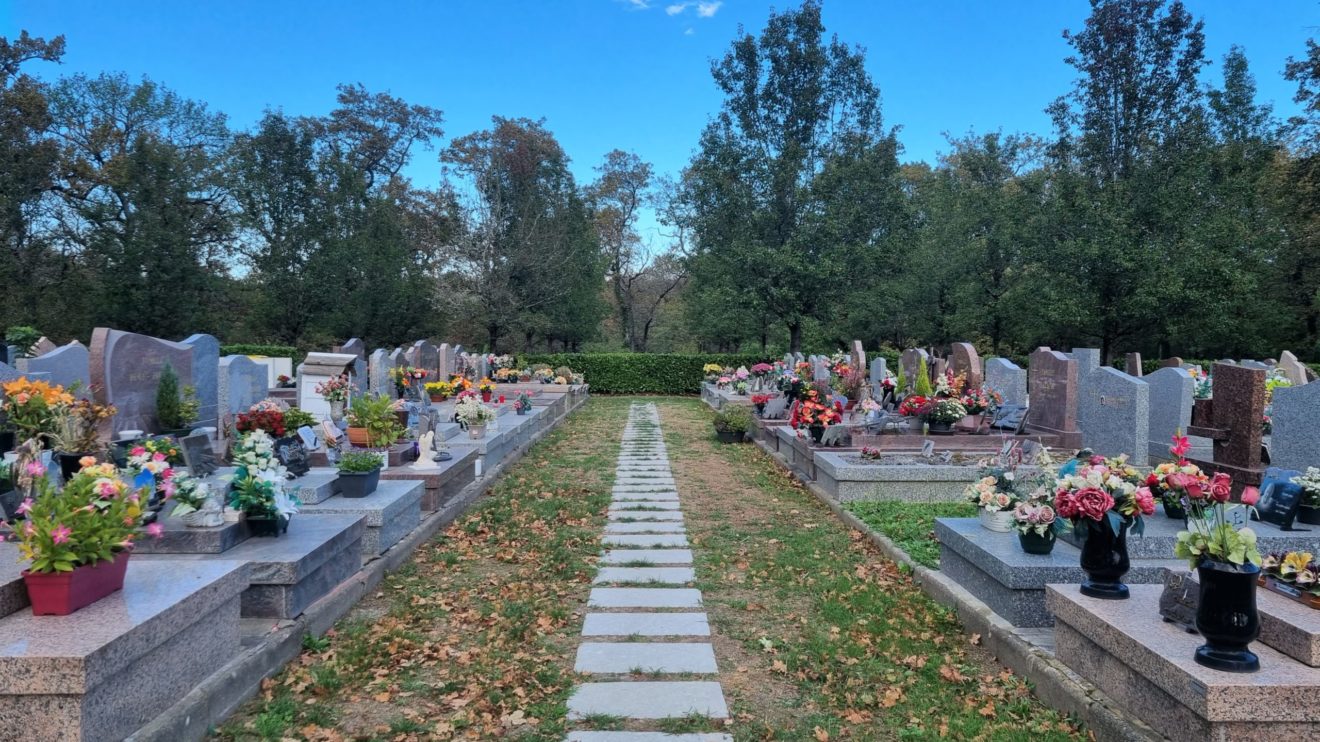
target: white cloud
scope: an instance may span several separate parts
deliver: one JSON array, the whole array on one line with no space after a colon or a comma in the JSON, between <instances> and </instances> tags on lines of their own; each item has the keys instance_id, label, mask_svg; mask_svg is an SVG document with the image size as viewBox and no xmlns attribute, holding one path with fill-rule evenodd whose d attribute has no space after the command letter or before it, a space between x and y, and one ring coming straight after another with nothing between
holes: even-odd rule
<instances>
[{"instance_id":1,"label":"white cloud","mask_svg":"<svg viewBox=\"0 0 1320 742\"><path fill-rule=\"evenodd\" d=\"M650 0L620 0L635 10L646 10L650 8Z\"/></svg>"},{"instance_id":2,"label":"white cloud","mask_svg":"<svg viewBox=\"0 0 1320 742\"><path fill-rule=\"evenodd\" d=\"M697 3L697 16L705 18L713 17L718 11L722 4L722 0L713 0L708 2L701 2Z\"/></svg>"},{"instance_id":3,"label":"white cloud","mask_svg":"<svg viewBox=\"0 0 1320 742\"><path fill-rule=\"evenodd\" d=\"M693 28L689 27L685 29L684 34L686 36L690 36L695 34L695 30Z\"/></svg>"},{"instance_id":4,"label":"white cloud","mask_svg":"<svg viewBox=\"0 0 1320 742\"><path fill-rule=\"evenodd\" d=\"M667 15L674 16L683 13L685 9L691 5L691 3L678 3L666 6L665 11Z\"/></svg>"}]
</instances>

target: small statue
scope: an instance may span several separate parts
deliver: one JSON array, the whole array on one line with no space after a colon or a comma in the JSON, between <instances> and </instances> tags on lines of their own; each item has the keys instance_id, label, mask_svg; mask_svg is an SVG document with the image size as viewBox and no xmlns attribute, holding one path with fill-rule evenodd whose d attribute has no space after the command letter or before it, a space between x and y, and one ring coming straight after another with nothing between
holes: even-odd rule
<instances>
[{"instance_id":1,"label":"small statue","mask_svg":"<svg viewBox=\"0 0 1320 742\"><path fill-rule=\"evenodd\" d=\"M433 466L435 462L435 452L433 451L434 433L428 431L418 440L418 459L414 466L423 468Z\"/></svg>"}]
</instances>

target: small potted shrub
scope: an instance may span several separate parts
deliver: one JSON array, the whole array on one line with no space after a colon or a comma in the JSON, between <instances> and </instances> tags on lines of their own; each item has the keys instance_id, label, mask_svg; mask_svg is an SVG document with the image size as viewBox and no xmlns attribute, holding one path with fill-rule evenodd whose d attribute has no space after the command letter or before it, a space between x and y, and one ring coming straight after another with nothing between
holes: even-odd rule
<instances>
[{"instance_id":1,"label":"small potted shrub","mask_svg":"<svg viewBox=\"0 0 1320 742\"><path fill-rule=\"evenodd\" d=\"M143 493L124 483L114 465L89 462L58 491L44 471L35 474L35 497L24 500L19 509L26 515L26 524L14 532L22 558L31 562L23 574L35 615L67 615L121 589L132 545L144 512L142 505ZM160 536L161 525L153 523L146 528L149 535Z\"/></svg>"},{"instance_id":2,"label":"small potted shrub","mask_svg":"<svg viewBox=\"0 0 1320 742\"><path fill-rule=\"evenodd\" d=\"M178 377L172 366L166 364L159 377L156 395L156 410L157 422L162 433L176 435L186 435L190 429L190 425L197 420L200 410L200 403L192 386L185 386L180 393Z\"/></svg>"},{"instance_id":3,"label":"small potted shrub","mask_svg":"<svg viewBox=\"0 0 1320 742\"><path fill-rule=\"evenodd\" d=\"M381 456L373 452L361 451L351 451L343 454L337 463L339 494L346 498L361 498L371 494L377 489L382 465Z\"/></svg>"},{"instance_id":4,"label":"small potted shrub","mask_svg":"<svg viewBox=\"0 0 1320 742\"><path fill-rule=\"evenodd\" d=\"M483 378L478 385L478 390L481 396L482 402L489 403L491 400L495 387L494 383L488 378Z\"/></svg>"},{"instance_id":5,"label":"small potted shrub","mask_svg":"<svg viewBox=\"0 0 1320 742\"><path fill-rule=\"evenodd\" d=\"M52 442L63 477L67 482L81 467L80 462L83 458L97 454L102 448L99 435L99 426L118 412L113 405L101 405L85 399L77 399L68 404L57 407L53 425Z\"/></svg>"},{"instance_id":6,"label":"small potted shrub","mask_svg":"<svg viewBox=\"0 0 1320 742\"><path fill-rule=\"evenodd\" d=\"M347 433L350 444L360 447L383 448L392 444L399 436L400 428L392 400L383 395L364 394L353 398L347 417L348 423Z\"/></svg>"},{"instance_id":7,"label":"small potted shrub","mask_svg":"<svg viewBox=\"0 0 1320 742\"><path fill-rule=\"evenodd\" d=\"M492 408L486 406L474 397L466 397L458 402L455 407L455 419L467 429L470 438L477 439L484 437L486 433L487 425L495 419L496 413Z\"/></svg>"},{"instance_id":8,"label":"small potted shrub","mask_svg":"<svg viewBox=\"0 0 1320 742\"><path fill-rule=\"evenodd\" d=\"M729 405L717 413L714 420L714 425L718 440L722 443L738 443L743 441L752 424L752 417L750 409L743 405Z\"/></svg>"},{"instance_id":9,"label":"small potted shrub","mask_svg":"<svg viewBox=\"0 0 1320 742\"><path fill-rule=\"evenodd\" d=\"M277 537L282 533L286 533L291 516L298 511L292 497L284 493L279 483L266 478L248 477L240 481L236 480L231 490L229 503L231 508L243 512L253 537Z\"/></svg>"},{"instance_id":10,"label":"small potted shrub","mask_svg":"<svg viewBox=\"0 0 1320 742\"><path fill-rule=\"evenodd\" d=\"M315 426L318 421L315 416L299 408L291 408L283 413L284 421L284 426L287 435L291 436L300 428L306 426Z\"/></svg>"},{"instance_id":11,"label":"small potted shrub","mask_svg":"<svg viewBox=\"0 0 1320 742\"><path fill-rule=\"evenodd\" d=\"M525 392L520 392L515 401L513 407L517 415L526 415L532 407L530 395Z\"/></svg>"},{"instance_id":12,"label":"small potted shrub","mask_svg":"<svg viewBox=\"0 0 1320 742\"><path fill-rule=\"evenodd\" d=\"M428 395L431 403L441 403L447 400L453 394L454 388L451 383L443 381L426 382L424 388Z\"/></svg>"}]
</instances>

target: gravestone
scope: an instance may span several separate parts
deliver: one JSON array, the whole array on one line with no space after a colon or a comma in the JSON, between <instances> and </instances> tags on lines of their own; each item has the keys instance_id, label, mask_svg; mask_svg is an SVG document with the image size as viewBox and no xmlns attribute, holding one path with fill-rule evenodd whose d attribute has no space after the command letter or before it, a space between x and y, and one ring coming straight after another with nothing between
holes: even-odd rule
<instances>
[{"instance_id":1,"label":"gravestone","mask_svg":"<svg viewBox=\"0 0 1320 742\"><path fill-rule=\"evenodd\" d=\"M1004 404L1023 406L1027 405L1027 372L1008 359L999 357L987 359L985 366L985 384L991 389L999 393Z\"/></svg>"},{"instance_id":2,"label":"gravestone","mask_svg":"<svg viewBox=\"0 0 1320 742\"><path fill-rule=\"evenodd\" d=\"M1042 346L1029 357L1029 391L1031 403L1027 425L1029 429L1057 436L1059 448L1081 448L1082 436L1077 424L1078 397L1079 393L1078 376L1078 362L1075 358Z\"/></svg>"},{"instance_id":3,"label":"gravestone","mask_svg":"<svg viewBox=\"0 0 1320 742\"><path fill-rule=\"evenodd\" d=\"M200 406L198 419L193 427L215 427L219 418L218 395L218 383L220 348L220 341L210 334L194 334L181 342L193 348L193 378L192 383Z\"/></svg>"},{"instance_id":4,"label":"gravestone","mask_svg":"<svg viewBox=\"0 0 1320 742\"><path fill-rule=\"evenodd\" d=\"M367 351L365 343L359 338L354 337L345 342L342 346L336 346L332 351L336 353L357 355L358 359L354 364L354 371L352 377L352 390L357 393L365 392L368 388L369 376L367 358Z\"/></svg>"},{"instance_id":5,"label":"gravestone","mask_svg":"<svg viewBox=\"0 0 1320 742\"><path fill-rule=\"evenodd\" d=\"M1302 488L1290 480L1302 473L1297 470L1292 470L1279 467L1270 467L1263 475L1260 487L1260 497L1255 507L1253 519L1277 525L1283 530L1293 530L1294 521L1304 497Z\"/></svg>"},{"instance_id":6,"label":"gravestone","mask_svg":"<svg viewBox=\"0 0 1320 742\"><path fill-rule=\"evenodd\" d=\"M869 380L872 392L872 398L878 401L883 401L885 394L883 386L883 381L888 377L888 372L886 359L882 357L878 357L870 363Z\"/></svg>"},{"instance_id":7,"label":"gravestone","mask_svg":"<svg viewBox=\"0 0 1320 742\"><path fill-rule=\"evenodd\" d=\"M16 380L26 375L6 363L0 361L0 382L6 382ZM0 393L0 397L2 397L3 393Z\"/></svg>"},{"instance_id":8,"label":"gravestone","mask_svg":"<svg viewBox=\"0 0 1320 742\"><path fill-rule=\"evenodd\" d=\"M792 353L786 353L783 358L782 361L785 366L790 372L795 370L795 365L796 359Z\"/></svg>"},{"instance_id":9,"label":"gravestone","mask_svg":"<svg viewBox=\"0 0 1320 742\"><path fill-rule=\"evenodd\" d=\"M856 339L852 342L851 365L855 372L859 374L863 373L867 367L866 362L866 355L861 341Z\"/></svg>"},{"instance_id":10,"label":"gravestone","mask_svg":"<svg viewBox=\"0 0 1320 742\"><path fill-rule=\"evenodd\" d=\"M404 367L409 365L406 352L401 348L397 347L389 352L388 358L390 366L395 368Z\"/></svg>"},{"instance_id":11,"label":"gravestone","mask_svg":"<svg viewBox=\"0 0 1320 742\"><path fill-rule=\"evenodd\" d=\"M1089 348L1074 348L1069 355L1076 359L1078 363L1078 369L1079 379L1085 379L1089 377L1090 373L1101 365L1101 354L1099 349Z\"/></svg>"},{"instance_id":12,"label":"gravestone","mask_svg":"<svg viewBox=\"0 0 1320 742\"><path fill-rule=\"evenodd\" d=\"M1250 369L1269 370L1270 366L1262 362L1250 359L1242 359L1238 365Z\"/></svg>"},{"instance_id":13,"label":"gravestone","mask_svg":"<svg viewBox=\"0 0 1320 742\"><path fill-rule=\"evenodd\" d=\"M297 478L307 474L310 468L307 450L301 438L296 435L277 439L274 444L273 451L276 457L286 469L291 478Z\"/></svg>"},{"instance_id":14,"label":"gravestone","mask_svg":"<svg viewBox=\"0 0 1320 742\"><path fill-rule=\"evenodd\" d=\"M433 376L439 375L439 352L438 348L427 340L423 339L416 342L414 346L419 363L415 364L426 370Z\"/></svg>"},{"instance_id":15,"label":"gravestone","mask_svg":"<svg viewBox=\"0 0 1320 742\"><path fill-rule=\"evenodd\" d=\"M812 356L812 375L813 381L828 381L830 378L830 371L825 362L825 358L821 356Z\"/></svg>"},{"instance_id":16,"label":"gravestone","mask_svg":"<svg viewBox=\"0 0 1320 742\"><path fill-rule=\"evenodd\" d=\"M330 404L315 390L319 384L342 375L353 373L357 356L350 354L322 353L309 353L304 361L298 368L298 407L308 413L322 419L330 416Z\"/></svg>"},{"instance_id":17,"label":"gravestone","mask_svg":"<svg viewBox=\"0 0 1320 742\"><path fill-rule=\"evenodd\" d=\"M1282 374L1294 385L1299 386L1304 385L1308 383L1307 368L1291 351L1285 350L1281 354L1277 365Z\"/></svg>"},{"instance_id":18,"label":"gravestone","mask_svg":"<svg viewBox=\"0 0 1320 742\"><path fill-rule=\"evenodd\" d=\"M1265 370L1216 362L1212 369L1214 403L1211 409L1211 426L1189 426L1188 434L1213 439L1213 461L1191 459L1205 470L1228 472L1233 478L1236 492L1245 486L1259 486L1263 473L1261 462L1262 423L1265 406Z\"/></svg>"},{"instance_id":19,"label":"gravestone","mask_svg":"<svg viewBox=\"0 0 1320 742\"><path fill-rule=\"evenodd\" d=\"M217 390L218 408L220 416L227 419L223 421L222 430L228 429L229 420L238 414L246 412L252 405L267 397L267 371L264 365L255 362L245 355L231 355L220 358Z\"/></svg>"},{"instance_id":20,"label":"gravestone","mask_svg":"<svg viewBox=\"0 0 1320 742\"><path fill-rule=\"evenodd\" d=\"M474 354L473 359L474 376L476 380L480 380L489 378L489 362L486 354Z\"/></svg>"},{"instance_id":21,"label":"gravestone","mask_svg":"<svg viewBox=\"0 0 1320 742\"><path fill-rule=\"evenodd\" d=\"M89 353L89 366L92 385L97 403L116 405L119 414L103 425L102 434L111 437L120 430L137 430L152 431L160 429L156 416L156 391L161 372L168 363L179 377L180 387L193 385L193 346L143 335L105 328L94 328Z\"/></svg>"},{"instance_id":22,"label":"gravestone","mask_svg":"<svg viewBox=\"0 0 1320 742\"><path fill-rule=\"evenodd\" d=\"M76 340L68 344L37 357L17 359L17 367L20 372L27 374L45 374L45 380L69 388L79 383L80 392L79 396L91 396L89 391L90 379L89 350Z\"/></svg>"},{"instance_id":23,"label":"gravestone","mask_svg":"<svg viewBox=\"0 0 1320 742\"><path fill-rule=\"evenodd\" d=\"M1320 467L1320 382L1288 387L1279 387L1274 390L1272 408L1272 430L1270 452L1271 463L1279 467L1304 470L1309 467Z\"/></svg>"},{"instance_id":24,"label":"gravestone","mask_svg":"<svg viewBox=\"0 0 1320 742\"><path fill-rule=\"evenodd\" d=\"M931 355L933 359L928 369L931 373L933 379L937 379L945 376L948 368L948 362L946 358Z\"/></svg>"},{"instance_id":25,"label":"gravestone","mask_svg":"<svg viewBox=\"0 0 1320 742\"><path fill-rule=\"evenodd\" d=\"M1136 377L1142 377L1144 374L1142 357L1140 353L1134 352L1126 353L1125 360L1125 369L1127 374Z\"/></svg>"},{"instance_id":26,"label":"gravestone","mask_svg":"<svg viewBox=\"0 0 1320 742\"><path fill-rule=\"evenodd\" d=\"M437 353L437 370L440 380L444 381L448 381L453 374L453 353L452 349L448 343L442 343L438 346Z\"/></svg>"},{"instance_id":27,"label":"gravestone","mask_svg":"<svg viewBox=\"0 0 1320 742\"><path fill-rule=\"evenodd\" d=\"M369 381L369 391L373 394L377 395L389 393L392 388L392 384L389 378L388 372L390 365L388 353L385 349L377 349L370 354L368 367Z\"/></svg>"},{"instance_id":28,"label":"gravestone","mask_svg":"<svg viewBox=\"0 0 1320 742\"><path fill-rule=\"evenodd\" d=\"M27 352L29 357L35 357L48 354L58 349L60 347L43 335L33 345Z\"/></svg>"},{"instance_id":29,"label":"gravestone","mask_svg":"<svg viewBox=\"0 0 1320 742\"><path fill-rule=\"evenodd\" d=\"M961 374L965 375L967 388L972 389L979 388L982 384L983 378L981 361L975 348L972 344L964 342L952 343L951 349L950 364L955 376Z\"/></svg>"},{"instance_id":30,"label":"gravestone","mask_svg":"<svg viewBox=\"0 0 1320 742\"><path fill-rule=\"evenodd\" d=\"M218 464L209 435L202 433L197 433L180 438L179 445L184 464L192 476L200 479L208 476L217 470Z\"/></svg>"},{"instance_id":31,"label":"gravestone","mask_svg":"<svg viewBox=\"0 0 1320 742\"><path fill-rule=\"evenodd\" d=\"M924 349L910 348L903 351L899 360L900 373L903 377L909 389L915 388L917 378L920 372L921 362L925 359L929 364L929 355ZM903 393L908 390L898 390ZM926 370L929 372L929 365Z\"/></svg>"},{"instance_id":32,"label":"gravestone","mask_svg":"<svg viewBox=\"0 0 1320 742\"><path fill-rule=\"evenodd\" d=\"M1175 356L1161 360L1159 364L1161 368L1179 368L1183 366L1183 358Z\"/></svg>"},{"instance_id":33,"label":"gravestone","mask_svg":"<svg viewBox=\"0 0 1320 742\"><path fill-rule=\"evenodd\" d=\"M1171 458L1168 450L1175 432L1181 431L1185 434L1191 423L1195 381L1187 371L1181 368L1164 367L1143 378L1150 387L1149 397L1150 411L1148 431L1149 442L1148 449L1151 460L1167 460Z\"/></svg>"},{"instance_id":34,"label":"gravestone","mask_svg":"<svg viewBox=\"0 0 1320 742\"><path fill-rule=\"evenodd\" d=\"M1149 385L1141 379L1107 366L1093 369L1089 374L1078 404L1078 425L1083 435L1083 445L1108 458L1130 453L1130 462L1135 466L1146 466L1149 456Z\"/></svg>"}]
</instances>

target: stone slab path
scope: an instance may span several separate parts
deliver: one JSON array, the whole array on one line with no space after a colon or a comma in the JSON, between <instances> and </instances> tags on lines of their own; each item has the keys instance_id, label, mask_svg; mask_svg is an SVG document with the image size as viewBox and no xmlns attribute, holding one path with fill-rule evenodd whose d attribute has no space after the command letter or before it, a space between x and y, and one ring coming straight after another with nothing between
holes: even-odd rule
<instances>
[{"instance_id":1,"label":"stone slab path","mask_svg":"<svg viewBox=\"0 0 1320 742\"><path fill-rule=\"evenodd\" d=\"M635 727L659 720L697 715L726 720L730 714L719 682L688 677L718 674L713 645L707 640L711 632L699 590L684 586L694 581L693 557L687 537L679 499L660 430L658 412L653 404L633 403L624 433L607 527L601 539L605 549L589 600L581 636L589 638L579 646L574 670L594 677L578 686L568 701L569 719L575 721L604 716L621 718ZM732 742L732 736L720 733L676 734L647 731L573 731L565 742ZM683 675L683 680L665 680L666 675ZM633 680L639 672L655 679Z\"/></svg>"}]
</instances>

